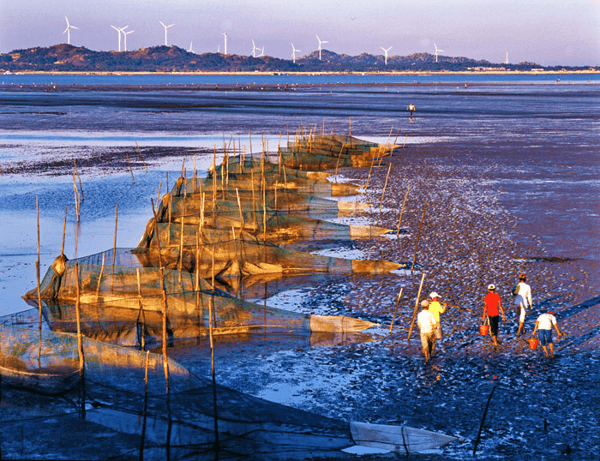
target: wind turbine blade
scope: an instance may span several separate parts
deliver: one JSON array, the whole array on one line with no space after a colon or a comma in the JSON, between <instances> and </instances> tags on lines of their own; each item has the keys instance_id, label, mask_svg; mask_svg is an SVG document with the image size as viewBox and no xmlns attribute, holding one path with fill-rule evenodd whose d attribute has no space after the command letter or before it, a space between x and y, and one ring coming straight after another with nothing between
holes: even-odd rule
<instances>
[{"instance_id":1,"label":"wind turbine blade","mask_svg":"<svg viewBox=\"0 0 600 461\"><path fill-rule=\"evenodd\" d=\"M159 21L162 26L166 28L167 26L161 21Z\"/></svg>"},{"instance_id":2,"label":"wind turbine blade","mask_svg":"<svg viewBox=\"0 0 600 461\"><path fill-rule=\"evenodd\" d=\"M69 26L67 26L67 27L63 32L63 34L67 33L69 30Z\"/></svg>"},{"instance_id":3,"label":"wind turbine blade","mask_svg":"<svg viewBox=\"0 0 600 461\"><path fill-rule=\"evenodd\" d=\"M71 29L75 29L79 30L79 28L75 26L70 26Z\"/></svg>"},{"instance_id":4,"label":"wind turbine blade","mask_svg":"<svg viewBox=\"0 0 600 461\"><path fill-rule=\"evenodd\" d=\"M69 21L66 15L65 17L66 22L67 24L67 28L69 25Z\"/></svg>"}]
</instances>

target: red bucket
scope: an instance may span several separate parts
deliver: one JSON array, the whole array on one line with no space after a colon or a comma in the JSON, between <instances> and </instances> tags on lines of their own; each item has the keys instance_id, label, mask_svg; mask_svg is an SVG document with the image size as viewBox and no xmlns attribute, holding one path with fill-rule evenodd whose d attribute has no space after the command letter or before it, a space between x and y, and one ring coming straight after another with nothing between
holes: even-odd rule
<instances>
[{"instance_id":1,"label":"red bucket","mask_svg":"<svg viewBox=\"0 0 600 461\"><path fill-rule=\"evenodd\" d=\"M479 327L480 335L483 336L488 335L489 331L489 326L488 324L484 324Z\"/></svg>"},{"instance_id":2,"label":"red bucket","mask_svg":"<svg viewBox=\"0 0 600 461\"><path fill-rule=\"evenodd\" d=\"M530 338L528 341L529 349L534 350L537 348L538 343L538 339L534 338Z\"/></svg>"}]
</instances>

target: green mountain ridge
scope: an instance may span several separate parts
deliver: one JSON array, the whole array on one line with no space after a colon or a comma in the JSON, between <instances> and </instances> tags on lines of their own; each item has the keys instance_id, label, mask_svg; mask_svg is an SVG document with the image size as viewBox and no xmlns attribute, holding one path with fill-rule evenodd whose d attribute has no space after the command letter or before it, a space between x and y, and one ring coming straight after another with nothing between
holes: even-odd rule
<instances>
[{"instance_id":1,"label":"green mountain ridge","mask_svg":"<svg viewBox=\"0 0 600 461\"><path fill-rule=\"evenodd\" d=\"M386 66L383 55L372 55L364 53L357 56L336 53L328 50L322 50L320 61L318 50L296 59L296 64L291 61L268 56L258 57L212 53L196 54L175 46L158 46L125 52L107 51L97 51L65 44L46 47L38 47L13 51L0 55L0 71L5 73L18 72L336 72L451 71L488 70L507 71L529 71L543 67L536 63L524 62L516 64L501 64L461 57L438 56L438 63L434 55L427 53L417 53L406 56L390 56ZM572 67L556 66L543 68L545 70L598 70L588 67Z\"/></svg>"}]
</instances>

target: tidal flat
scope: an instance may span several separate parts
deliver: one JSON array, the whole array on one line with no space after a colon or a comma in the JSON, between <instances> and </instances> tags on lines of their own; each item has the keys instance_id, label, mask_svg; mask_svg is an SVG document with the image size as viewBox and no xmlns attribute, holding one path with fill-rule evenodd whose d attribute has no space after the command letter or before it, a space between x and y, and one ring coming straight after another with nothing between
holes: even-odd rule
<instances>
[{"instance_id":1,"label":"tidal flat","mask_svg":"<svg viewBox=\"0 0 600 461\"><path fill-rule=\"evenodd\" d=\"M65 253L69 258L102 251L114 245L115 207L119 204L118 247L135 247L151 214L150 198L179 176L182 163L204 172L212 162L214 149L220 159L224 144L235 142L255 152L285 144L300 125L380 141L395 140L399 147L378 167L339 171L344 180L369 188L357 198L373 205L360 220L395 230L405 195L410 185L399 238L382 237L327 245L336 254L411 263L415 257L415 271L388 275L329 277L254 301L303 312L357 317L381 324L369 333L374 341L353 344L341 338L337 344L256 338L246 342L216 341L216 381L235 390L325 416L384 424L402 424L441 432L461 438L438 453L418 455L419 459L470 459L487 398L495 387L477 453L479 459L562 459L568 450L570 459L594 459L599 451L597 386L599 377L600 251L598 244L600 221L600 180L597 135L600 89L592 86L506 84L490 86L366 87L325 86L292 91L249 89L242 92L222 90L178 93L176 88L102 92L89 88L73 96L70 89L54 94L31 88L0 95L5 105L0 121L0 244L0 313L7 315L29 309L20 296L35 286L36 236L36 195L40 205L42 276L61 249L64 211L68 207ZM47 399L3 386L0 410L7 434L12 426L18 437L2 437L2 456L11 458L63 452L65 440L45 426L37 428L34 442L15 421L73 411L72 399ZM552 308L565 335L556 345L557 358L549 361L518 338L510 290L520 272L525 272L533 291L534 308L525 321L529 336L538 314ZM407 338L421 278L425 274L422 295L435 291L452 305L443 316L444 338L430 364L424 364L417 333ZM486 284L496 283L508 313L501 325L499 349L478 333ZM183 347L169 351L172 357L200 376L210 376L210 355ZM91 433L88 459L94 459L92 449L103 436L115 440L113 457L139 442L135 434L115 434L107 430ZM73 159L77 166L85 196L79 226L73 214ZM400 287L403 293L391 333L389 329ZM418 109L410 118L405 107L412 102Z\"/></svg>"}]
</instances>

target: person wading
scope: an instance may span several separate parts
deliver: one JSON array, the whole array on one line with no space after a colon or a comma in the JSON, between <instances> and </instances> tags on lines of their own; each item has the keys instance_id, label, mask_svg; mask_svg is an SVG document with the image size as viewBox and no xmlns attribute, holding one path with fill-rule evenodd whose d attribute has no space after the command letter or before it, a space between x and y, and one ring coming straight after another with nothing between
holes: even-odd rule
<instances>
[{"instance_id":1,"label":"person wading","mask_svg":"<svg viewBox=\"0 0 600 461\"><path fill-rule=\"evenodd\" d=\"M548 312L540 315L537 320L534 328L533 335L539 330L539 339L547 359L549 357L548 350L549 348L550 357L554 358L552 335L552 325L556 330L558 337L562 335L558 327L556 318L553 311L548 311Z\"/></svg>"},{"instance_id":2,"label":"person wading","mask_svg":"<svg viewBox=\"0 0 600 461\"><path fill-rule=\"evenodd\" d=\"M434 335L435 319L434 315L428 310L429 306L429 302L426 299L421 302L422 311L417 315L417 324L420 330L420 335L422 346L422 351L426 362L428 362L432 354L435 337Z\"/></svg>"},{"instance_id":3,"label":"person wading","mask_svg":"<svg viewBox=\"0 0 600 461\"><path fill-rule=\"evenodd\" d=\"M514 300L514 304L519 324L517 335L519 337L523 331L524 323L527 310L532 308L532 299L531 288L526 282L526 274L520 273L518 282L517 282L512 291L513 295L515 296Z\"/></svg>"},{"instance_id":4,"label":"person wading","mask_svg":"<svg viewBox=\"0 0 600 461\"><path fill-rule=\"evenodd\" d=\"M498 334L499 314L502 313L502 320L505 321L505 315L500 296L495 292L496 288L494 284L491 284L487 286L488 292L484 299L484 306L482 316L482 322L484 322L487 314L488 320L489 318L490 331L493 341L494 346L498 346L500 343L498 340Z\"/></svg>"},{"instance_id":5,"label":"person wading","mask_svg":"<svg viewBox=\"0 0 600 461\"><path fill-rule=\"evenodd\" d=\"M440 315L444 313L446 309L447 303L439 303L439 295L437 292L433 292L428 296L431 300L429 302L429 306L428 310L433 314L435 319L434 334L434 338L431 352L433 353L437 339L441 342L442 338L442 329Z\"/></svg>"}]
</instances>

